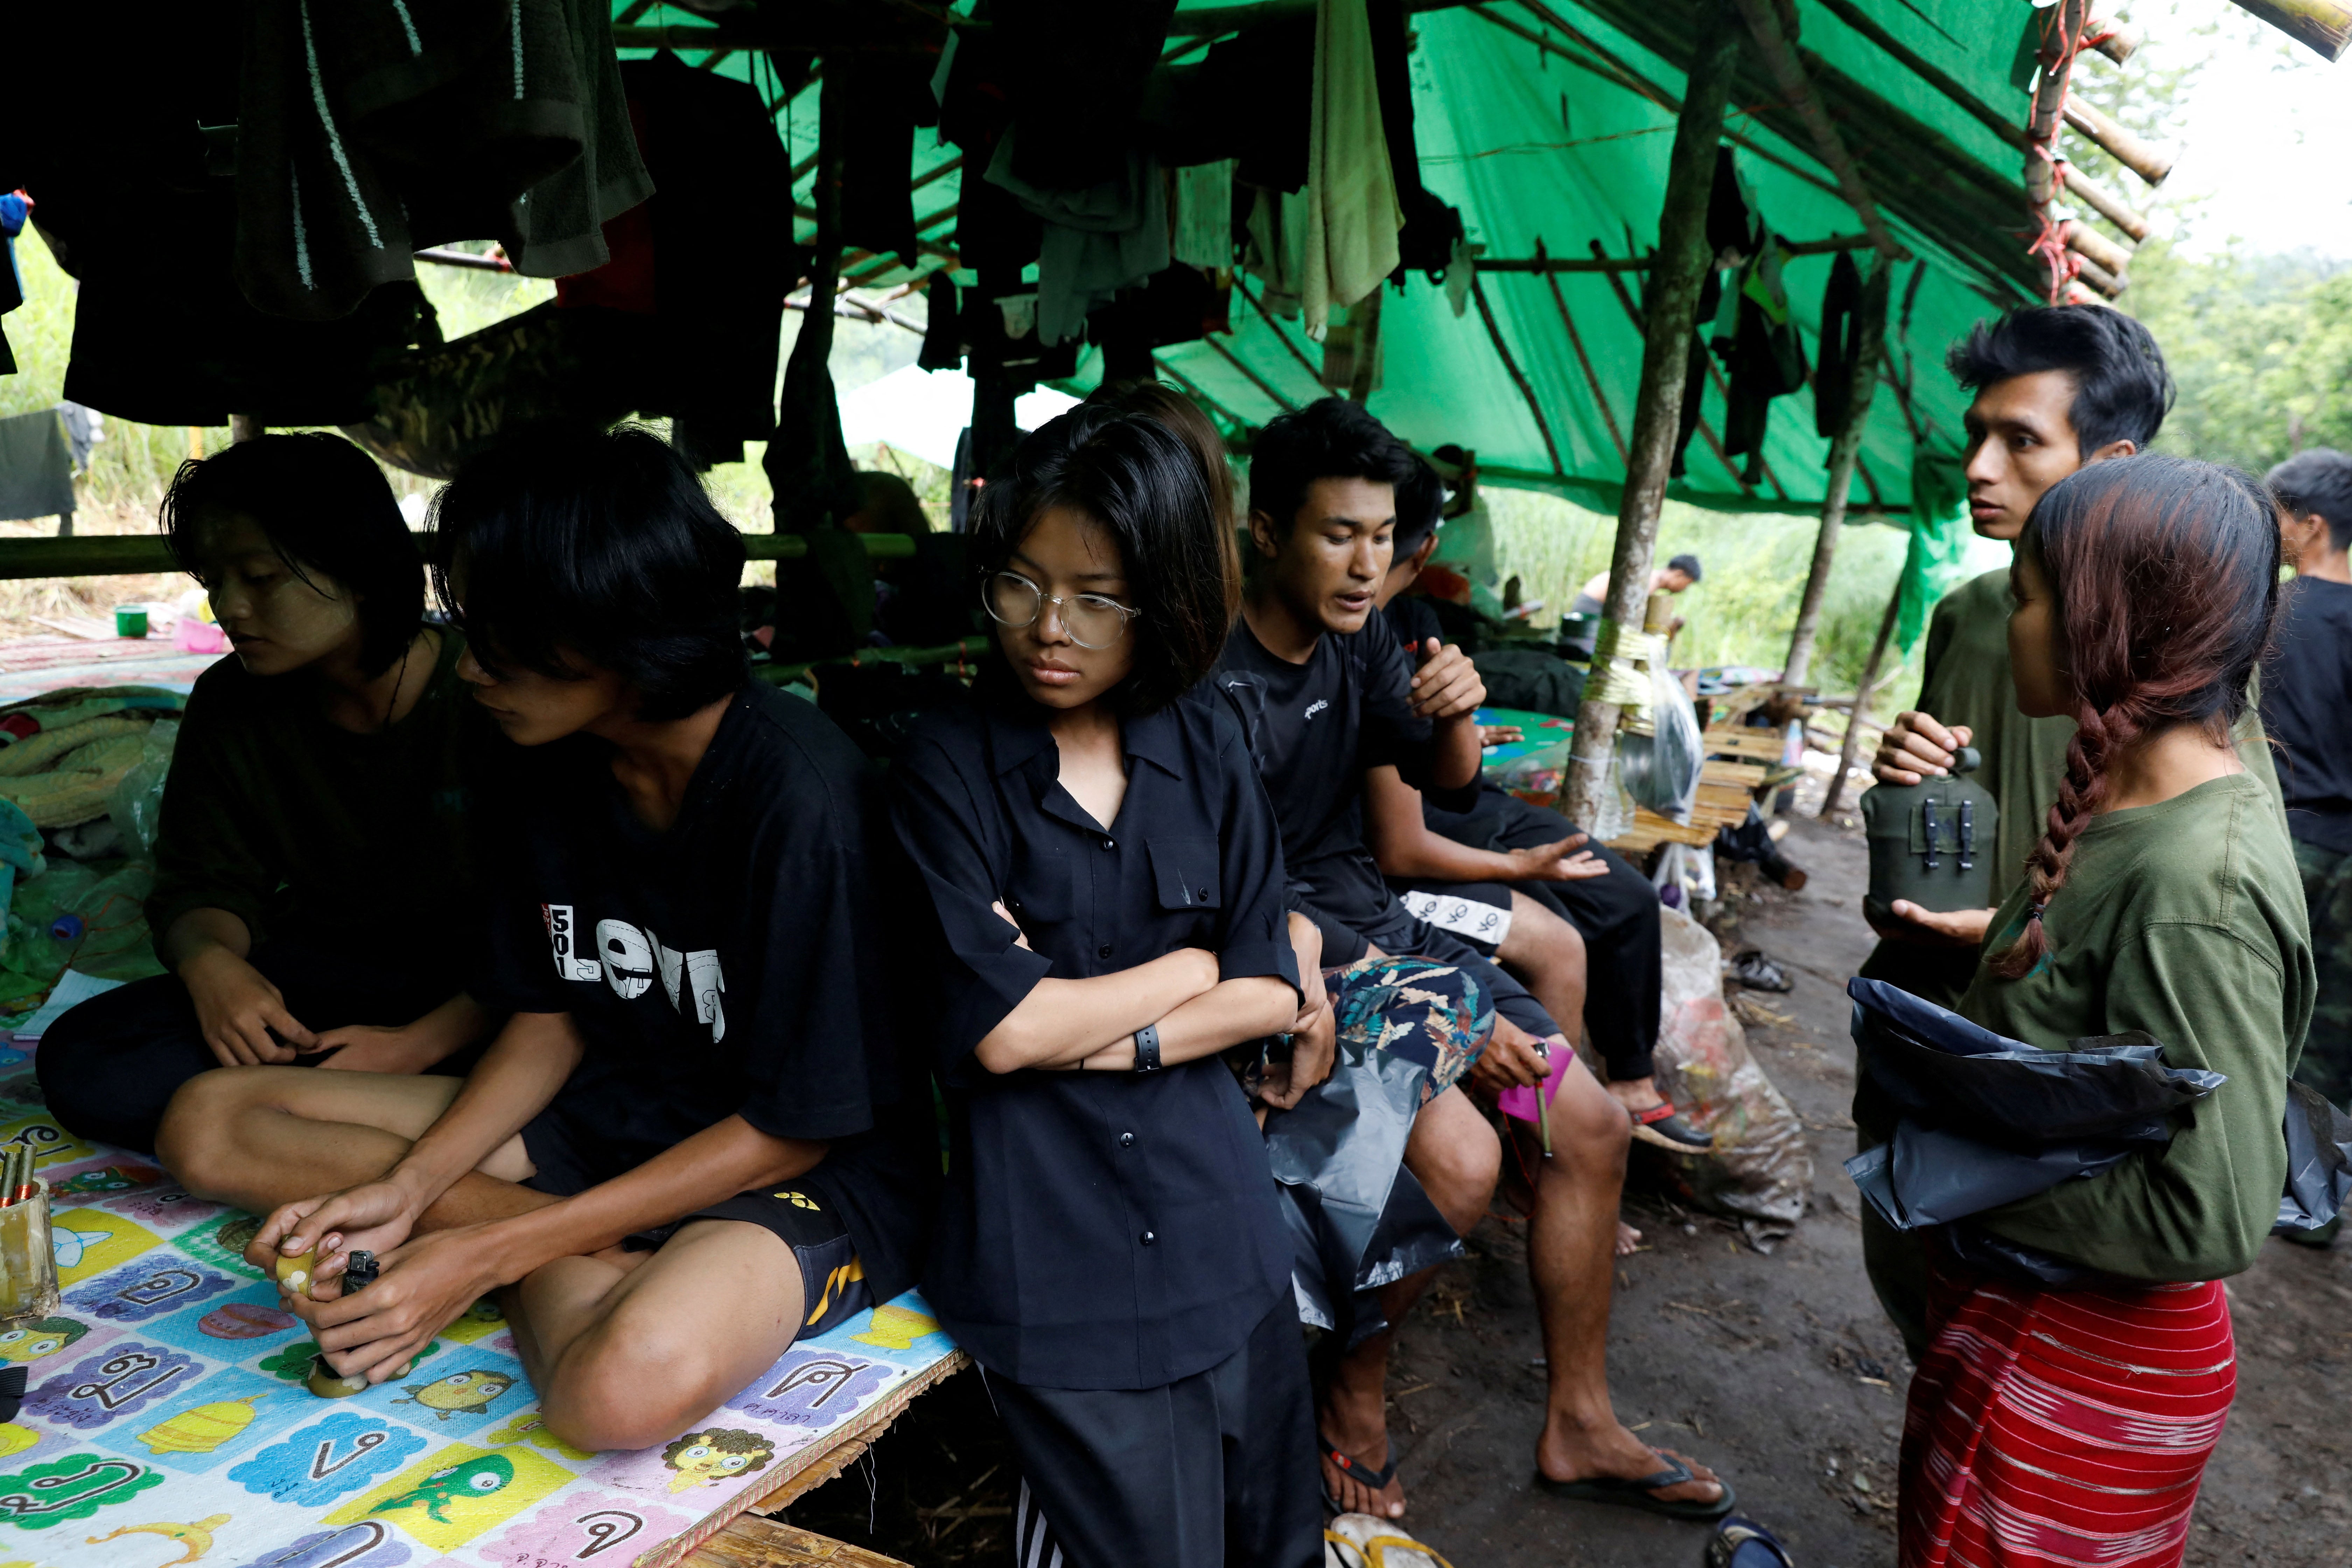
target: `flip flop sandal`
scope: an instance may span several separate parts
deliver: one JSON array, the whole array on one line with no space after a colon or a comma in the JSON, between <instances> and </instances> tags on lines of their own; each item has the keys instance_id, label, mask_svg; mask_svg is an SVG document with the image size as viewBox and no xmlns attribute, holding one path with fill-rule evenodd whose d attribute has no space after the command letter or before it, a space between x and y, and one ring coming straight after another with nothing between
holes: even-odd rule
<instances>
[{"instance_id":1,"label":"flip flop sandal","mask_svg":"<svg viewBox=\"0 0 2352 1568\"><path fill-rule=\"evenodd\" d=\"M1785 993L1793 989L1792 983L1780 966L1757 949L1748 949L1740 952L1730 961L1727 971L1733 980L1745 987L1776 993Z\"/></svg>"},{"instance_id":2,"label":"flip flop sandal","mask_svg":"<svg viewBox=\"0 0 2352 1568\"><path fill-rule=\"evenodd\" d=\"M1328 1530L1323 1533L1327 1546L1327 1559L1335 1556L1348 1568L1390 1568L1385 1560L1387 1552L1392 1549L1422 1552L1437 1568L1453 1568L1452 1564L1433 1547L1408 1537L1397 1535L1370 1536L1360 1543ZM1328 1550L1332 1545L1339 1548L1336 1553Z\"/></svg>"},{"instance_id":3,"label":"flip flop sandal","mask_svg":"<svg viewBox=\"0 0 2352 1568\"><path fill-rule=\"evenodd\" d=\"M1663 1101L1644 1110L1629 1110L1634 1138L1676 1152L1706 1152L1713 1148L1713 1138L1691 1127L1670 1102Z\"/></svg>"},{"instance_id":4,"label":"flip flop sandal","mask_svg":"<svg viewBox=\"0 0 2352 1568\"><path fill-rule=\"evenodd\" d=\"M1779 1538L1766 1527L1751 1520L1737 1515L1725 1519L1709 1543L1706 1557L1707 1568L1794 1568L1795 1560Z\"/></svg>"},{"instance_id":5,"label":"flip flop sandal","mask_svg":"<svg viewBox=\"0 0 2352 1568\"><path fill-rule=\"evenodd\" d=\"M1729 1483L1716 1478L1722 1495L1711 1502L1662 1499L1654 1494L1665 1488L1696 1480L1700 1478L1680 1460L1662 1454L1658 1456L1664 1468L1640 1479L1601 1477L1558 1482L1538 1472L1533 1476L1536 1489L1563 1498L1628 1507L1669 1519L1711 1522L1727 1514L1737 1500Z\"/></svg>"},{"instance_id":6,"label":"flip flop sandal","mask_svg":"<svg viewBox=\"0 0 2352 1568\"><path fill-rule=\"evenodd\" d=\"M1342 1474L1376 1493L1384 1492L1394 1480L1397 1466L1394 1446L1391 1439L1387 1445L1385 1468L1376 1468L1345 1454L1318 1431L1317 1436L1321 1456L1331 1462ZM1334 1516L1348 1512L1327 1488L1322 1492L1324 1506Z\"/></svg>"}]
</instances>

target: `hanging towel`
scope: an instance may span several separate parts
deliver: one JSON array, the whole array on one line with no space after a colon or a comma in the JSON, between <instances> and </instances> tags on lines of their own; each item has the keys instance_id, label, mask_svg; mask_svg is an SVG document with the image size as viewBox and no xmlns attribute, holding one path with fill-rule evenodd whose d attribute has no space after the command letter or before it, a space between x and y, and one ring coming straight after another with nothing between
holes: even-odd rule
<instances>
[{"instance_id":1,"label":"hanging towel","mask_svg":"<svg viewBox=\"0 0 2352 1568\"><path fill-rule=\"evenodd\" d=\"M1381 121L1377 67L1365 0L1318 0L1310 118L1305 276L1302 293L1307 334L1319 342L1332 307L1352 304L1375 288L1399 263L1398 231L1403 226Z\"/></svg>"},{"instance_id":2,"label":"hanging towel","mask_svg":"<svg viewBox=\"0 0 2352 1568\"><path fill-rule=\"evenodd\" d=\"M0 420L0 521L30 520L71 514L75 508L70 448L60 411L52 407Z\"/></svg>"},{"instance_id":3,"label":"hanging towel","mask_svg":"<svg viewBox=\"0 0 2352 1568\"><path fill-rule=\"evenodd\" d=\"M1172 261L1206 268L1229 268L1233 265L1234 245L1232 228L1233 183L1235 160L1228 159L1175 170L1176 213L1171 252Z\"/></svg>"},{"instance_id":4,"label":"hanging towel","mask_svg":"<svg viewBox=\"0 0 2352 1568\"><path fill-rule=\"evenodd\" d=\"M1000 141L984 176L987 182L1004 189L1044 226L1038 258L1037 331L1040 342L1049 346L1080 335L1089 310L1110 301L1120 289L1139 284L1170 264L1165 183L1157 158L1139 144L1129 146L1121 172L1103 183L1074 191L1033 186L1013 173L1020 132L1009 129Z\"/></svg>"}]
</instances>

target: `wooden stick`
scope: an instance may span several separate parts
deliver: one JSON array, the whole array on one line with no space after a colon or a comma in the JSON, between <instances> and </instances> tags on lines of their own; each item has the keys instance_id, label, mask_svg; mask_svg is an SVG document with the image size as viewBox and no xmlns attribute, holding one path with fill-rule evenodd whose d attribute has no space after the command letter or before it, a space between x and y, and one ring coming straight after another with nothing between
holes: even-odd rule
<instances>
[{"instance_id":1,"label":"wooden stick","mask_svg":"<svg viewBox=\"0 0 2352 1568\"><path fill-rule=\"evenodd\" d=\"M2078 166L2061 158L2063 190L2081 198L2084 204L2115 225L2136 242L2145 242L2152 230L2151 220Z\"/></svg>"},{"instance_id":2,"label":"wooden stick","mask_svg":"<svg viewBox=\"0 0 2352 1568\"><path fill-rule=\"evenodd\" d=\"M2095 262L2083 257L2078 265L2077 279L2110 300L2116 298L2128 288L2127 281L2108 272Z\"/></svg>"},{"instance_id":3,"label":"wooden stick","mask_svg":"<svg viewBox=\"0 0 2352 1568\"><path fill-rule=\"evenodd\" d=\"M1712 255L1706 237L1706 215L1731 81L1738 63L1744 32L1727 0L1706 0L1696 14L1694 55L1673 146L1660 221L1657 259L1645 301L1643 353L1626 481L1622 498L1604 614L1619 626L1639 626L1646 606L1656 532L1667 485L1699 295ZM1619 721L1619 706L1598 698L1601 681L1589 684L1579 711L1563 805L1567 815L1582 825L1596 821Z\"/></svg>"},{"instance_id":4,"label":"wooden stick","mask_svg":"<svg viewBox=\"0 0 2352 1568\"><path fill-rule=\"evenodd\" d=\"M1223 358L1286 412L1295 412L1299 405L1286 397L1217 340L1214 335L1204 337L1202 341Z\"/></svg>"},{"instance_id":5,"label":"wooden stick","mask_svg":"<svg viewBox=\"0 0 2352 1568\"><path fill-rule=\"evenodd\" d=\"M2145 41L2144 33L2132 24L2117 17L2095 16L2087 23L2089 46L2118 65L2125 64Z\"/></svg>"},{"instance_id":6,"label":"wooden stick","mask_svg":"<svg viewBox=\"0 0 2352 1568\"><path fill-rule=\"evenodd\" d=\"M2090 103L2069 91L2064 101L2064 118L2068 125L2103 148L2152 187L2160 184L2172 170L2173 155L2152 145Z\"/></svg>"},{"instance_id":7,"label":"wooden stick","mask_svg":"<svg viewBox=\"0 0 2352 1568\"><path fill-rule=\"evenodd\" d=\"M2038 231L2041 214L2053 196L2056 183L2053 159L2059 122L2066 97L2066 80L2072 67L2071 57L2053 61L2045 52L2040 80L2036 84L2025 132L2024 181ZM2077 36L2087 13L2085 0L2060 0L2060 12L2052 22L2045 22L2045 37L2068 37Z\"/></svg>"},{"instance_id":8,"label":"wooden stick","mask_svg":"<svg viewBox=\"0 0 2352 1568\"><path fill-rule=\"evenodd\" d=\"M2236 5L2307 46L2331 63L2340 58L2352 43L2352 8L2336 0L2233 0Z\"/></svg>"},{"instance_id":9,"label":"wooden stick","mask_svg":"<svg viewBox=\"0 0 2352 1568\"><path fill-rule=\"evenodd\" d=\"M1865 281L1855 323L1856 353L1847 391L1845 418L1832 441L1822 519L1813 558L1802 594L1782 677L1783 684L1801 687L1808 679L1825 591L1846 517L1848 498L1875 387L1891 281L1889 267L1882 262Z\"/></svg>"},{"instance_id":10,"label":"wooden stick","mask_svg":"<svg viewBox=\"0 0 2352 1568\"><path fill-rule=\"evenodd\" d=\"M1320 372L1305 355L1281 326L1264 301L1262 281L1260 294L1252 296L1243 280L1243 275L1235 273L1234 287L1251 305L1276 338L1306 373L1319 384L1321 380Z\"/></svg>"},{"instance_id":11,"label":"wooden stick","mask_svg":"<svg viewBox=\"0 0 2352 1568\"><path fill-rule=\"evenodd\" d=\"M2131 253L2077 218L2064 223L2067 245L2079 255L2109 272L2119 276L2128 268Z\"/></svg>"},{"instance_id":12,"label":"wooden stick","mask_svg":"<svg viewBox=\"0 0 2352 1568\"><path fill-rule=\"evenodd\" d=\"M1555 274L1547 269L1545 276L1572 349L1595 403L1603 418L1622 467L1629 463L1628 449L1612 408L1588 354ZM1539 264L1547 259L1542 240L1538 237L1536 242L1537 260Z\"/></svg>"},{"instance_id":13,"label":"wooden stick","mask_svg":"<svg viewBox=\"0 0 2352 1568\"><path fill-rule=\"evenodd\" d=\"M1906 46L1850 0L1819 0L1822 5L1848 26L1979 121L2002 140L2022 149L2025 139L2014 122L1990 106L1950 75Z\"/></svg>"},{"instance_id":14,"label":"wooden stick","mask_svg":"<svg viewBox=\"0 0 2352 1568\"><path fill-rule=\"evenodd\" d=\"M1806 72L1783 28L1773 0L1734 0L1772 77L1804 123L1821 158L1835 175L1843 195L1859 216L1874 247L1887 262L1907 255L1891 236L1871 192L1844 142L1826 114Z\"/></svg>"},{"instance_id":15,"label":"wooden stick","mask_svg":"<svg viewBox=\"0 0 2352 1568\"><path fill-rule=\"evenodd\" d=\"M1554 475L1564 475L1556 442L1533 388L1521 369L1500 331L1483 286L1474 271L1470 292L1491 342L1505 368L1518 389L1541 436Z\"/></svg>"},{"instance_id":16,"label":"wooden stick","mask_svg":"<svg viewBox=\"0 0 2352 1568\"><path fill-rule=\"evenodd\" d=\"M1839 808L1847 774L1853 764L1870 698L1874 693L1882 662L1898 618L1905 584L1900 571L1858 685L1835 773L1828 785L1819 816L1825 819Z\"/></svg>"},{"instance_id":17,"label":"wooden stick","mask_svg":"<svg viewBox=\"0 0 2352 1568\"><path fill-rule=\"evenodd\" d=\"M1589 258L1550 256L1540 253L1528 258L1477 258L1475 264L1478 271L1526 273L1588 273L1619 271L1647 271L1652 264L1649 257L1602 257ZM1780 242L1792 256L1803 257L1871 248L1875 243L1868 234L1833 235L1819 240ZM1906 247L1895 259L1906 260L1913 258Z\"/></svg>"}]
</instances>

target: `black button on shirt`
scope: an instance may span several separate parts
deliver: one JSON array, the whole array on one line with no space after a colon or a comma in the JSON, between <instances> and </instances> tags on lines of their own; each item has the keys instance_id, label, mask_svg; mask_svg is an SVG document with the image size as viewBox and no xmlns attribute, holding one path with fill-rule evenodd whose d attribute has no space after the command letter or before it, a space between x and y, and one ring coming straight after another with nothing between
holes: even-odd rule
<instances>
[{"instance_id":1,"label":"black button on shirt","mask_svg":"<svg viewBox=\"0 0 2352 1568\"><path fill-rule=\"evenodd\" d=\"M1189 945L1217 952L1223 979L1272 975L1298 984L1285 926L1285 881L1275 816L1231 712L1205 692L1123 724L1128 790L1108 836L1058 783L1058 751L1035 705L1001 689L967 710L930 715L893 772L893 819L937 912L935 1051L950 1115L948 1188L924 1289L942 1322L984 1367L1020 1383L1076 1389L1154 1388L1215 1365L1236 1351L1289 1287L1290 1250L1262 1137L1229 1070L1213 1057L1150 1074L1034 1070L992 1076L971 1055L1041 980L1112 973ZM999 900L1016 914L1030 946L991 909Z\"/></svg>"}]
</instances>

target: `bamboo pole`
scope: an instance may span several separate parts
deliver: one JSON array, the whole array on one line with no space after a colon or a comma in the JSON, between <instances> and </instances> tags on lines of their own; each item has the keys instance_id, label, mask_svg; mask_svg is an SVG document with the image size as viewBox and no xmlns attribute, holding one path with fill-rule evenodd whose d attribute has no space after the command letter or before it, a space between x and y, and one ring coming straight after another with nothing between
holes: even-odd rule
<instances>
[{"instance_id":1,"label":"bamboo pole","mask_svg":"<svg viewBox=\"0 0 2352 1568\"><path fill-rule=\"evenodd\" d=\"M1784 686L1803 687L1810 673L1822 603L1846 515L1851 488L1876 384L1892 276L1890 267L1882 261L1865 280L1854 327L1856 351L1848 388L1845 419L1832 441L1822 519L1811 565L1802 594L1782 677Z\"/></svg>"},{"instance_id":2,"label":"bamboo pole","mask_svg":"<svg viewBox=\"0 0 2352 1568\"><path fill-rule=\"evenodd\" d=\"M2152 187L2160 184L2172 170L2173 155L2151 144L2096 108L2070 91L2065 98L2063 109L2065 122L2114 156Z\"/></svg>"},{"instance_id":3,"label":"bamboo pole","mask_svg":"<svg viewBox=\"0 0 2352 1568\"><path fill-rule=\"evenodd\" d=\"M2118 17L2094 16L2088 23L2090 46L2118 65L2126 64L2145 40L2144 34L2134 25Z\"/></svg>"},{"instance_id":4,"label":"bamboo pole","mask_svg":"<svg viewBox=\"0 0 2352 1568\"><path fill-rule=\"evenodd\" d=\"M1473 271L1471 293L1491 342L1501 362L1523 397L1543 441L1554 475L1564 474L1556 442L1534 390L1511 352L1499 328L1481 282Z\"/></svg>"},{"instance_id":5,"label":"bamboo pole","mask_svg":"<svg viewBox=\"0 0 2352 1568\"><path fill-rule=\"evenodd\" d=\"M2126 290L2127 284L2126 280L2112 274L2092 260L2083 257L2079 261L2076 279L2110 300L2117 298Z\"/></svg>"},{"instance_id":6,"label":"bamboo pole","mask_svg":"<svg viewBox=\"0 0 2352 1568\"><path fill-rule=\"evenodd\" d=\"M1881 257L1889 263L1906 254L1887 230L1877 204L1844 142L1826 114L1783 26L1774 0L1734 0L1774 80L1803 122L1819 155L1836 177L1843 196L1854 210Z\"/></svg>"},{"instance_id":7,"label":"bamboo pole","mask_svg":"<svg viewBox=\"0 0 2352 1568\"><path fill-rule=\"evenodd\" d=\"M1537 257L1523 258L1477 258L1474 266L1479 272L1553 273L1646 272L1652 264L1648 257L1620 258L1605 256L1585 258L1549 256L1539 249ZM1781 242L1790 254L1801 257L1872 248L1875 243L1868 234L1833 235L1818 240ZM1908 250L1900 247L1896 260L1912 259Z\"/></svg>"},{"instance_id":8,"label":"bamboo pole","mask_svg":"<svg viewBox=\"0 0 2352 1568\"><path fill-rule=\"evenodd\" d=\"M2151 220L2096 179L2062 157L2063 188L2137 242L2145 242L2152 229Z\"/></svg>"},{"instance_id":9,"label":"bamboo pole","mask_svg":"<svg viewBox=\"0 0 2352 1568\"><path fill-rule=\"evenodd\" d=\"M1904 583L1900 571L1857 688L1835 772L1828 785L1819 816L1825 819L1839 808L1847 775L1853 764L1863 723L1891 637L1897 621L1904 591Z\"/></svg>"},{"instance_id":10,"label":"bamboo pole","mask_svg":"<svg viewBox=\"0 0 2352 1568\"><path fill-rule=\"evenodd\" d=\"M2340 58L2352 43L2352 7L2335 0L2233 0L2236 5L2307 46L2331 63Z\"/></svg>"},{"instance_id":11,"label":"bamboo pole","mask_svg":"<svg viewBox=\"0 0 2352 1568\"><path fill-rule=\"evenodd\" d=\"M2069 219L2064 226L2068 247L2095 265L2118 277L2127 270L2132 253L2077 219Z\"/></svg>"},{"instance_id":12,"label":"bamboo pole","mask_svg":"<svg viewBox=\"0 0 2352 1568\"><path fill-rule=\"evenodd\" d=\"M1727 0L1707 0L1696 13L1695 51L1676 128L1661 214L1657 260L1645 298L1643 357L1631 442L1632 457L1621 505L1603 616L1617 627L1643 626L1657 530L1671 464L1699 294L1712 255L1706 243L1705 220L1728 93L1745 35ZM1569 816L1585 824L1597 819L1619 722L1619 705L1601 697L1604 683L1596 673L1579 709L1564 803Z\"/></svg>"},{"instance_id":13,"label":"bamboo pole","mask_svg":"<svg viewBox=\"0 0 2352 1568\"><path fill-rule=\"evenodd\" d=\"M1547 270L1545 276L1570 344L1595 404L1603 418L1622 468L1628 464L1628 449L1617 418L1586 350L1556 275ZM1538 263L1547 260L1542 240L1538 237L1536 242Z\"/></svg>"}]
</instances>

